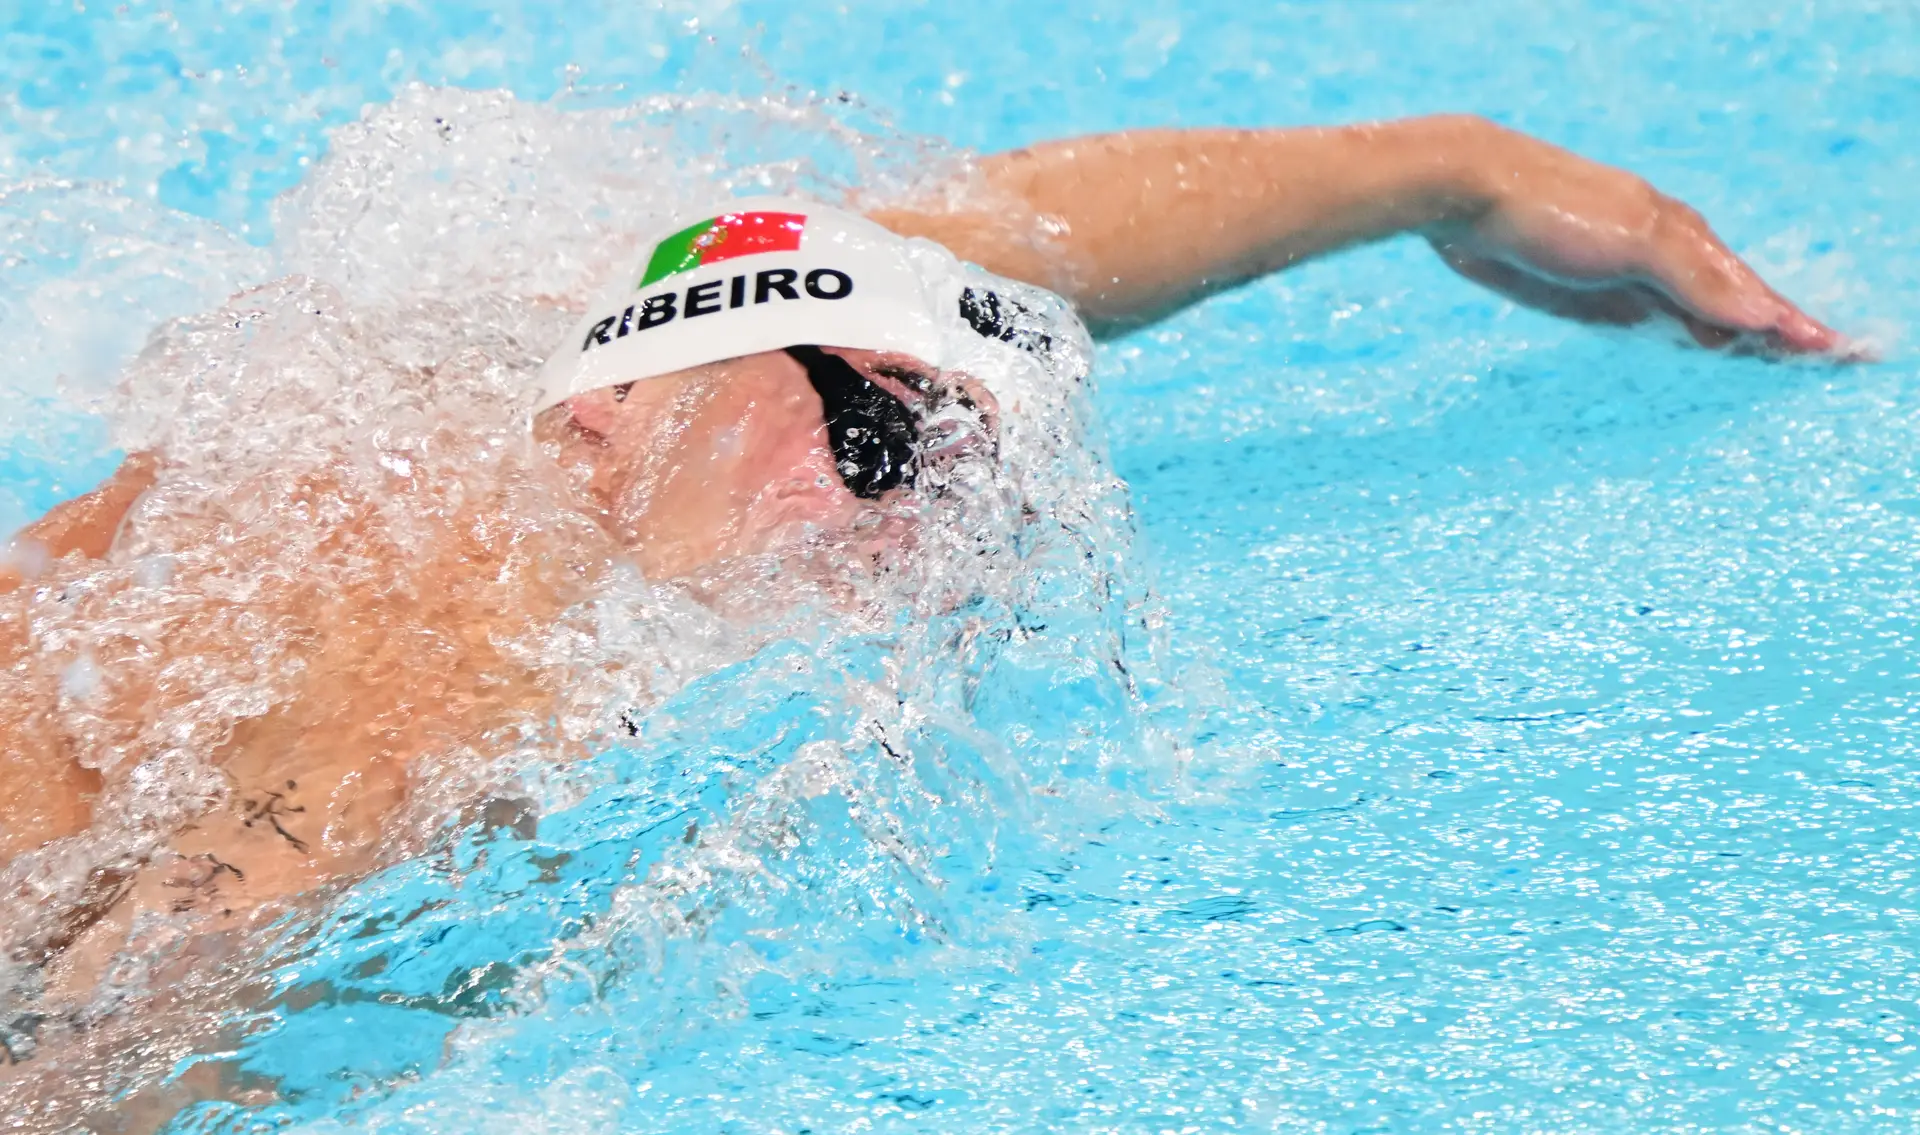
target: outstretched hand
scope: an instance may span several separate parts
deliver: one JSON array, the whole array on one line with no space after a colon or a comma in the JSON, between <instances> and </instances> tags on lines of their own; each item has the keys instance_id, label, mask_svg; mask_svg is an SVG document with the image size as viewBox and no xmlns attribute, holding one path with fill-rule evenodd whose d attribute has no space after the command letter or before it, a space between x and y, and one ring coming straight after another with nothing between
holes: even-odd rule
<instances>
[{"instance_id":1,"label":"outstretched hand","mask_svg":"<svg viewBox=\"0 0 1920 1135\"><path fill-rule=\"evenodd\" d=\"M1167 315L1210 294L1341 249L1411 231L1423 233L1456 271L1515 300L1557 315L1597 323L1628 326L1671 316L1702 345L1790 354L1851 354L1856 348L1775 292L1718 239L1698 213L1633 176L1471 115L1436 115L1343 127L1264 130L1142 130L1054 141L984 158L969 180L928 196L926 204L875 210L874 217L901 234L930 237L989 270L1040 284L1064 295L1096 329L1122 331Z\"/></svg>"},{"instance_id":2,"label":"outstretched hand","mask_svg":"<svg viewBox=\"0 0 1920 1135\"><path fill-rule=\"evenodd\" d=\"M1700 346L1789 354L1848 354L1847 340L1777 293L1719 239L1699 213L1634 176L1516 133L1505 132L1487 173L1492 176L1491 204L1477 216L1440 225L1426 234L1437 251L1458 273L1524 304L1562 317L1617 326L1637 325L1665 316L1679 322Z\"/></svg>"}]
</instances>

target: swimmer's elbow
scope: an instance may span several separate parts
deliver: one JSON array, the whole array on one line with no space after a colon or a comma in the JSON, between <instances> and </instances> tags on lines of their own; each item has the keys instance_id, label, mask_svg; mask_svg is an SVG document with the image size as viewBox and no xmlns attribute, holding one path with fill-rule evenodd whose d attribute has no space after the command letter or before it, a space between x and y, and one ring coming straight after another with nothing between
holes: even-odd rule
<instances>
[{"instance_id":1,"label":"swimmer's elbow","mask_svg":"<svg viewBox=\"0 0 1920 1135\"><path fill-rule=\"evenodd\" d=\"M47 514L16 534L7 546L5 563L0 563L0 594L12 590L37 573L49 561L75 553L92 560L107 555L131 506L156 482L158 461L151 453L137 453L129 456L109 479L93 491L55 506Z\"/></svg>"}]
</instances>

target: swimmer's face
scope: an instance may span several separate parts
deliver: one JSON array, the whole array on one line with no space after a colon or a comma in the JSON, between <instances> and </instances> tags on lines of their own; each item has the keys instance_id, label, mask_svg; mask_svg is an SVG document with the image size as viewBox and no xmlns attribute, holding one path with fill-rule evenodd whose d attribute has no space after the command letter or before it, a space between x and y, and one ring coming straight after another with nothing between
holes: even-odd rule
<instances>
[{"instance_id":1,"label":"swimmer's face","mask_svg":"<svg viewBox=\"0 0 1920 1135\"><path fill-rule=\"evenodd\" d=\"M560 441L565 462L585 471L608 524L655 578L677 576L719 559L760 552L815 533L845 530L905 490L894 488L863 501L835 467L822 401L802 364L784 352L765 352L577 396L542 415L541 432ZM909 355L827 348L917 415L943 397L940 374ZM991 413L990 398L968 382L966 395Z\"/></svg>"}]
</instances>

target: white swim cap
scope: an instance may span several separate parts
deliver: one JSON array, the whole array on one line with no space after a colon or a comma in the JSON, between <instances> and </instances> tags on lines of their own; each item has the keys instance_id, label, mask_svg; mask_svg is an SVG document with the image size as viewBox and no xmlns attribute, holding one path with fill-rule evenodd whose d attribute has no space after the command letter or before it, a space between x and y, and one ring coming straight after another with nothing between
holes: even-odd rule
<instances>
[{"instance_id":1,"label":"white swim cap","mask_svg":"<svg viewBox=\"0 0 1920 1135\"><path fill-rule=\"evenodd\" d=\"M1009 292L1031 290L965 267L945 248L924 239L901 237L862 217L809 200L770 197L730 200L704 219L682 224L647 244L647 258L596 303L552 354L541 373L542 394L536 412L590 390L652 378L710 362L805 344L902 352L938 368L950 366L956 341L980 343L982 337L1031 353L1048 348L1048 337L1016 329L1013 314L1026 309ZM969 276L1009 286L994 289L970 284Z\"/></svg>"}]
</instances>

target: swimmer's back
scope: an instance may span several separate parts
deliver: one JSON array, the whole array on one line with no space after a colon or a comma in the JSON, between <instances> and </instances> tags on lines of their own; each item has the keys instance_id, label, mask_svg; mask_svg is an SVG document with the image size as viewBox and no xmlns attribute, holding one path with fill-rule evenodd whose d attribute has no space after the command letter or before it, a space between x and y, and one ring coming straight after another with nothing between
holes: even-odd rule
<instances>
[{"instance_id":1,"label":"swimmer's back","mask_svg":"<svg viewBox=\"0 0 1920 1135\"><path fill-rule=\"evenodd\" d=\"M191 731L228 787L225 798L172 837L170 851L146 864L103 865L116 881L119 925L138 907L240 916L258 904L369 869L389 848L390 815L405 803L420 759L488 758L485 739L505 725L546 718L555 692L513 652L514 641L542 633L593 577L564 569L583 560L578 548L540 547L538 536L493 531L488 500L476 499L434 528L409 528L410 545L382 527L372 502L333 486L307 486L353 508L327 537L333 558L304 573L277 570L273 530L257 530L217 554L176 568L163 620L139 638L101 635L86 643L91 689L74 686L72 651L26 633L56 603L60 620L110 624L117 595L138 584L128 571L73 560L54 564L37 584L0 595L0 739L0 861L123 816L141 789L131 779L137 767ZM76 891L63 901L89 909L42 918L39 937L73 938L114 905ZM298 502L288 499L276 508L288 524L302 523ZM246 579L244 607L229 601L234 578ZM84 581L62 599L62 582ZM93 501L104 516L112 502Z\"/></svg>"}]
</instances>

